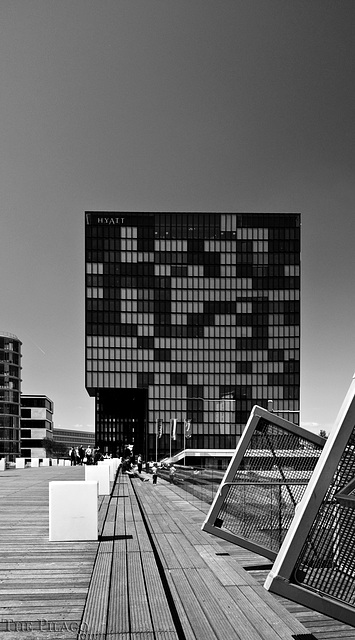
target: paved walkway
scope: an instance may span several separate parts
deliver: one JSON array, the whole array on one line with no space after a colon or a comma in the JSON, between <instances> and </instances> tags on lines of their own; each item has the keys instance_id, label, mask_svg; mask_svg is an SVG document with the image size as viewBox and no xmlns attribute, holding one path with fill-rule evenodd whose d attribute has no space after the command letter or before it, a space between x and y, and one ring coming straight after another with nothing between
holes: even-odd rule
<instances>
[{"instance_id":1,"label":"paved walkway","mask_svg":"<svg viewBox=\"0 0 355 640\"><path fill-rule=\"evenodd\" d=\"M99 498L99 542L48 542L48 483L52 480L84 480L84 469L80 467L55 467L37 469L9 470L0 473L0 637L9 640L76 640L230 640L298 640L355 639L355 629L319 615L317 633L308 611L291 603L291 607L263 589L257 578L267 571L268 560L202 532L201 527L208 505L193 498L182 489L159 479L157 485L120 475L112 488L111 496Z\"/></svg>"}]
</instances>

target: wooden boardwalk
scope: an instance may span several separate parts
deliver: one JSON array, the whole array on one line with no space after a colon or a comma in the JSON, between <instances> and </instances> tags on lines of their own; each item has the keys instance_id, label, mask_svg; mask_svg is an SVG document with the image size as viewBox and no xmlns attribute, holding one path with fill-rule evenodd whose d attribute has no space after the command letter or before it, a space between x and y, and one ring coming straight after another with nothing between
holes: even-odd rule
<instances>
[{"instance_id":1,"label":"wooden boardwalk","mask_svg":"<svg viewBox=\"0 0 355 640\"><path fill-rule=\"evenodd\" d=\"M267 593L262 586L269 560L202 532L201 527L208 506L189 497L180 487L172 486L159 478L157 486L121 475L113 486L111 495L99 499L99 540L95 542L48 542L48 483L52 480L84 480L84 469L80 467L38 468L0 472L0 638L6 640L213 640L312 640L355 640L355 629Z\"/></svg>"}]
</instances>

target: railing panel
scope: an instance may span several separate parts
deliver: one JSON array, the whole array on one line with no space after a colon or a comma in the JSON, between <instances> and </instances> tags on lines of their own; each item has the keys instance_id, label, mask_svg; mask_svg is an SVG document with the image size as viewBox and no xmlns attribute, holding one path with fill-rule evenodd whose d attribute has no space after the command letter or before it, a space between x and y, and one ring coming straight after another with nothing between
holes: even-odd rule
<instances>
[{"instance_id":1,"label":"railing panel","mask_svg":"<svg viewBox=\"0 0 355 640\"><path fill-rule=\"evenodd\" d=\"M207 531L273 559L277 554L294 517L295 511L302 498L324 446L324 439L259 407L254 407L242 438L227 470L203 527Z\"/></svg>"},{"instance_id":2,"label":"railing panel","mask_svg":"<svg viewBox=\"0 0 355 640\"><path fill-rule=\"evenodd\" d=\"M354 626L355 626L355 544L355 498L354 494L355 482L355 376L341 409L305 493L302 504L296 514L277 557L274 566L265 583L266 588Z\"/></svg>"}]
</instances>

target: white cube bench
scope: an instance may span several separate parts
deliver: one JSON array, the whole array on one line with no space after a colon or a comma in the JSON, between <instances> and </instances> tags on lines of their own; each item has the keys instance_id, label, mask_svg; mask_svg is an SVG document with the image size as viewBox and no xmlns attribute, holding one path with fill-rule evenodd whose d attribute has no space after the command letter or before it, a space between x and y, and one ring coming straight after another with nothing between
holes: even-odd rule
<instances>
[{"instance_id":1,"label":"white cube bench","mask_svg":"<svg viewBox=\"0 0 355 640\"><path fill-rule=\"evenodd\" d=\"M99 495L110 495L110 470L109 465L85 465L85 481L97 480L99 484Z\"/></svg>"},{"instance_id":2,"label":"white cube bench","mask_svg":"<svg viewBox=\"0 0 355 640\"><path fill-rule=\"evenodd\" d=\"M0 461L0 471L5 471L6 469L6 460L5 458L1 458Z\"/></svg>"},{"instance_id":3,"label":"white cube bench","mask_svg":"<svg viewBox=\"0 0 355 640\"><path fill-rule=\"evenodd\" d=\"M16 469L23 469L25 468L25 464L26 460L25 458L16 458L15 462L16 466Z\"/></svg>"},{"instance_id":4,"label":"white cube bench","mask_svg":"<svg viewBox=\"0 0 355 640\"><path fill-rule=\"evenodd\" d=\"M114 459L105 459L102 461L98 461L98 465L102 466L106 466L109 468L110 480L110 481L114 482L116 476L117 468Z\"/></svg>"},{"instance_id":5,"label":"white cube bench","mask_svg":"<svg viewBox=\"0 0 355 640\"><path fill-rule=\"evenodd\" d=\"M49 483L49 541L98 541L98 481L53 481Z\"/></svg>"}]
</instances>

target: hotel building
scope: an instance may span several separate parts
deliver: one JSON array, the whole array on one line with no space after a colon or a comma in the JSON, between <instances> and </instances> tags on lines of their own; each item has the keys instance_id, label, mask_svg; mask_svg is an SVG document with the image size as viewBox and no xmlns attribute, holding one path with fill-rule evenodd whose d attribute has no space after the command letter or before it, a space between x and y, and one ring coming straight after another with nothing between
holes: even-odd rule
<instances>
[{"instance_id":1,"label":"hotel building","mask_svg":"<svg viewBox=\"0 0 355 640\"><path fill-rule=\"evenodd\" d=\"M86 212L85 217L86 294L86 386L88 393L96 399L96 443L101 449L121 453L128 444L134 444L134 454L141 452L146 459L159 458L182 449L186 445L200 449L234 449L244 428L252 407L257 404L267 408L269 399L282 416L294 422L299 423L300 353L300 214L168 213L122 213ZM171 426L175 419L176 439L171 440ZM184 435L188 420L191 435L187 442Z\"/></svg>"}]
</instances>

